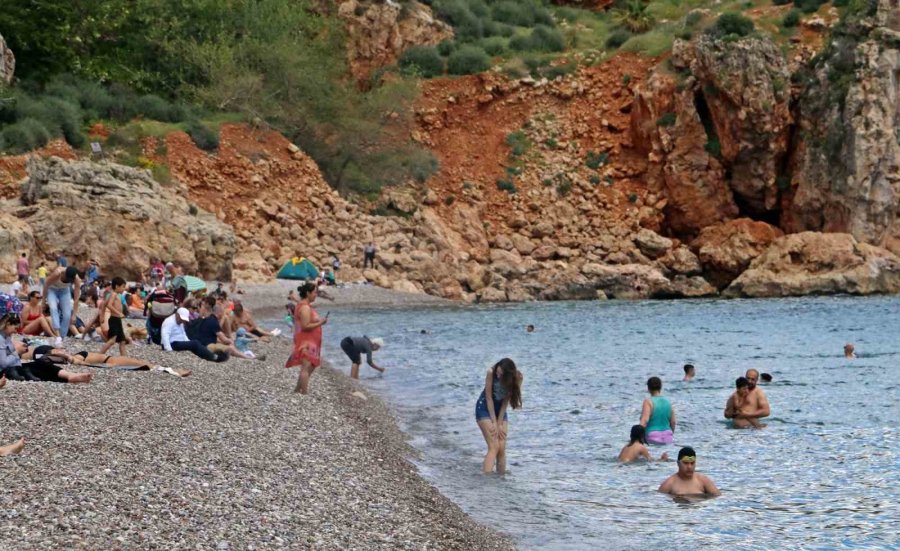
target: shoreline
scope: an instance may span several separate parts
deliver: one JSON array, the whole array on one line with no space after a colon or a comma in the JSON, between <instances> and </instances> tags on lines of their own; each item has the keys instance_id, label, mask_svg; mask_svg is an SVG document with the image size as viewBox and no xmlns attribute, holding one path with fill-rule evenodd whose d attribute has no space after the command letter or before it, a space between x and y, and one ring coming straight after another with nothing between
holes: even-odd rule
<instances>
[{"instance_id":1,"label":"shoreline","mask_svg":"<svg viewBox=\"0 0 900 551\"><path fill-rule=\"evenodd\" d=\"M119 372L109 369L77 368L96 374L91 385L9 382L0 392L8 421L0 432L2 442L27 438L23 454L0 459L5 484L0 484L0 521L6 528L5 544L13 548L183 547L226 549L515 549L510 539L476 522L417 473L417 468L406 458L415 452L384 401L324 362L311 380L311 396L292 394L298 371L281 367L290 350L290 338L281 337L255 348L268 356L266 361L230 360L222 364L207 363L189 353L167 353L152 345L131 345L126 354L172 367L190 367L194 375L183 379L156 372ZM381 290L342 294L342 306L390 305L419 296ZM286 295L281 286L246 286L244 295L258 320L267 309L282 309L271 300ZM67 350L98 350L101 345L68 339Z\"/></svg>"}]
</instances>

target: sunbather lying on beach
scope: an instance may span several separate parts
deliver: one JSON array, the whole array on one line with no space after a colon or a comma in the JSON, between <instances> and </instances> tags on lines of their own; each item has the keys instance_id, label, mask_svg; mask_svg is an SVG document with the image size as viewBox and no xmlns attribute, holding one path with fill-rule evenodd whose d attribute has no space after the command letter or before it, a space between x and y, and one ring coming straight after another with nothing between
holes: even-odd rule
<instances>
[{"instance_id":1,"label":"sunbather lying on beach","mask_svg":"<svg viewBox=\"0 0 900 551\"><path fill-rule=\"evenodd\" d=\"M33 361L28 363L23 363L16 350L11 337L16 331L21 322L17 312L8 310L8 304L4 303L0 308L1 315L0 320L0 371L9 379L19 381L41 381L71 383L89 383L94 375L87 373L77 373L66 371L48 362Z\"/></svg>"},{"instance_id":2,"label":"sunbather lying on beach","mask_svg":"<svg viewBox=\"0 0 900 551\"><path fill-rule=\"evenodd\" d=\"M48 345L40 345L33 348L29 347L21 354L21 358L27 360L31 359L60 364L85 365L96 367L129 367L136 371L167 371L181 377L186 377L192 374L192 370L185 368L166 368L141 359L122 356L112 356L104 354L86 351L81 351L70 355L65 349L53 348Z\"/></svg>"}]
</instances>

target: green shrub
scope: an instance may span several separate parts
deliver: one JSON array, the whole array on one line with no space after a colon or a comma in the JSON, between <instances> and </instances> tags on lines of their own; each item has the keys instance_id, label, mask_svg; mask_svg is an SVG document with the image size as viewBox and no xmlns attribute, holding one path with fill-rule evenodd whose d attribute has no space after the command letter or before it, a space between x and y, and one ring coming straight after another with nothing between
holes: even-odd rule
<instances>
[{"instance_id":1,"label":"green shrub","mask_svg":"<svg viewBox=\"0 0 900 551\"><path fill-rule=\"evenodd\" d=\"M217 133L207 126L197 120L189 121L186 131L197 146L199 148L205 151L213 151L217 149L219 144L219 138Z\"/></svg>"},{"instance_id":2,"label":"green shrub","mask_svg":"<svg viewBox=\"0 0 900 551\"><path fill-rule=\"evenodd\" d=\"M506 191L508 193L513 194L517 192L515 185L509 180L501 179L497 179L496 184L497 188L502 191Z\"/></svg>"},{"instance_id":3,"label":"green shrub","mask_svg":"<svg viewBox=\"0 0 900 551\"><path fill-rule=\"evenodd\" d=\"M533 76L538 76L538 70L543 67L547 65L549 61L543 57L534 55L528 56L523 56L522 60L524 64L528 69Z\"/></svg>"},{"instance_id":4,"label":"green shrub","mask_svg":"<svg viewBox=\"0 0 900 551\"><path fill-rule=\"evenodd\" d=\"M797 9L793 9L784 16L782 21L782 25L787 28L795 27L799 24L801 17L801 11Z\"/></svg>"},{"instance_id":5,"label":"green shrub","mask_svg":"<svg viewBox=\"0 0 900 551\"><path fill-rule=\"evenodd\" d=\"M437 48L426 46L414 46L402 52L398 61L399 66L408 74L417 74L425 78L431 78L437 76L442 75L444 71L444 62Z\"/></svg>"},{"instance_id":6,"label":"green shrub","mask_svg":"<svg viewBox=\"0 0 900 551\"><path fill-rule=\"evenodd\" d=\"M535 24L535 20L534 7L526 2L519 2L512 0L503 0L493 5L491 12L494 20L508 24L517 26L530 27Z\"/></svg>"},{"instance_id":7,"label":"green shrub","mask_svg":"<svg viewBox=\"0 0 900 551\"><path fill-rule=\"evenodd\" d=\"M685 25L688 27L693 27L697 25L703 18L703 13L698 10L694 10L687 14L685 18Z\"/></svg>"},{"instance_id":8,"label":"green shrub","mask_svg":"<svg viewBox=\"0 0 900 551\"><path fill-rule=\"evenodd\" d=\"M618 25L634 33L642 33L652 29L656 22L655 17L650 13L647 10L649 4L641 0L626 0L618 7L614 8L611 12L612 20Z\"/></svg>"},{"instance_id":9,"label":"green shrub","mask_svg":"<svg viewBox=\"0 0 900 551\"><path fill-rule=\"evenodd\" d=\"M39 120L31 118L25 118L11 125L5 126L0 133L0 149L8 153L23 153L44 146L51 138L51 134L47 129Z\"/></svg>"},{"instance_id":10,"label":"green shrub","mask_svg":"<svg viewBox=\"0 0 900 551\"><path fill-rule=\"evenodd\" d=\"M568 178L564 178L556 187L557 193L561 196L567 196L571 191L573 187L571 182Z\"/></svg>"},{"instance_id":11,"label":"green shrub","mask_svg":"<svg viewBox=\"0 0 900 551\"><path fill-rule=\"evenodd\" d=\"M416 149L414 150L406 151L403 159L400 164L402 168L418 182L423 184L426 180L439 171L439 163L437 159L429 150L423 149Z\"/></svg>"},{"instance_id":12,"label":"green shrub","mask_svg":"<svg viewBox=\"0 0 900 551\"><path fill-rule=\"evenodd\" d=\"M142 115L144 118L158 121L169 122L178 122L177 118L173 117L174 112L169 102L157 96L148 94L139 97L135 102L135 108L138 114Z\"/></svg>"},{"instance_id":13,"label":"green shrub","mask_svg":"<svg viewBox=\"0 0 900 551\"><path fill-rule=\"evenodd\" d=\"M193 216L197 216L199 212L199 210L197 206L193 204L189 204L188 208L189 214Z\"/></svg>"},{"instance_id":14,"label":"green shrub","mask_svg":"<svg viewBox=\"0 0 900 551\"><path fill-rule=\"evenodd\" d=\"M617 29L608 36L605 42L606 47L612 49L618 48L632 37L632 33L624 29Z\"/></svg>"},{"instance_id":15,"label":"green shrub","mask_svg":"<svg viewBox=\"0 0 900 551\"><path fill-rule=\"evenodd\" d=\"M711 155L717 158L721 158L721 145L718 139L714 137L710 137L704 147L704 149Z\"/></svg>"},{"instance_id":16,"label":"green shrub","mask_svg":"<svg viewBox=\"0 0 900 551\"><path fill-rule=\"evenodd\" d=\"M456 199L454 195L449 195L445 198L444 203L445 205L450 206L454 203Z\"/></svg>"},{"instance_id":17,"label":"green shrub","mask_svg":"<svg viewBox=\"0 0 900 551\"><path fill-rule=\"evenodd\" d=\"M598 174L592 174L589 178L590 183L595 186L599 184L601 180Z\"/></svg>"},{"instance_id":18,"label":"green shrub","mask_svg":"<svg viewBox=\"0 0 900 551\"><path fill-rule=\"evenodd\" d=\"M485 38L480 41L480 45L489 56L497 56L502 55L506 50L507 40L499 36L490 36L492 37Z\"/></svg>"},{"instance_id":19,"label":"green shrub","mask_svg":"<svg viewBox=\"0 0 900 551\"><path fill-rule=\"evenodd\" d=\"M523 131L519 130L511 133L507 135L506 140L507 145L511 147L511 155L515 157L521 156L527 152L531 145L530 141L527 136Z\"/></svg>"},{"instance_id":20,"label":"green shrub","mask_svg":"<svg viewBox=\"0 0 900 551\"><path fill-rule=\"evenodd\" d=\"M796 0L794 3L796 7L805 13L813 13L817 11L822 4L826 3L826 0Z\"/></svg>"},{"instance_id":21,"label":"green shrub","mask_svg":"<svg viewBox=\"0 0 900 551\"><path fill-rule=\"evenodd\" d=\"M638 195L635 193L631 193L630 195L629 193L628 199L630 203L634 204L636 203L638 199Z\"/></svg>"},{"instance_id":22,"label":"green shrub","mask_svg":"<svg viewBox=\"0 0 900 551\"><path fill-rule=\"evenodd\" d=\"M457 45L455 41L451 40L444 40L437 45L437 50L440 55L444 57L448 56L456 49Z\"/></svg>"},{"instance_id":23,"label":"green shrub","mask_svg":"<svg viewBox=\"0 0 900 551\"><path fill-rule=\"evenodd\" d=\"M623 75L622 83L626 86L630 83L632 79L631 75L627 73Z\"/></svg>"},{"instance_id":24,"label":"green shrub","mask_svg":"<svg viewBox=\"0 0 900 551\"><path fill-rule=\"evenodd\" d=\"M730 36L744 37L750 34L754 31L754 24L752 20L738 13L726 13L719 16L714 25L709 28L708 33L721 37Z\"/></svg>"},{"instance_id":25,"label":"green shrub","mask_svg":"<svg viewBox=\"0 0 900 551\"><path fill-rule=\"evenodd\" d=\"M543 75L549 80L554 80L559 77L567 75L573 72L577 65L572 62L563 64L552 66L543 71Z\"/></svg>"},{"instance_id":26,"label":"green shrub","mask_svg":"<svg viewBox=\"0 0 900 551\"><path fill-rule=\"evenodd\" d=\"M672 126L676 123L677 117L674 112L664 112L657 120L657 126L667 127Z\"/></svg>"},{"instance_id":27,"label":"green shrub","mask_svg":"<svg viewBox=\"0 0 900 551\"><path fill-rule=\"evenodd\" d=\"M586 159L586 165L590 168L595 170L601 166L605 165L608 161L608 152L602 152L588 151Z\"/></svg>"},{"instance_id":28,"label":"green shrub","mask_svg":"<svg viewBox=\"0 0 900 551\"><path fill-rule=\"evenodd\" d=\"M555 138L551 137L551 138L546 139L544 143L547 147L554 149L558 148L558 142Z\"/></svg>"},{"instance_id":29,"label":"green shrub","mask_svg":"<svg viewBox=\"0 0 900 551\"><path fill-rule=\"evenodd\" d=\"M494 35L500 36L508 38L515 35L516 29L514 26L502 23L494 22Z\"/></svg>"},{"instance_id":30,"label":"green shrub","mask_svg":"<svg viewBox=\"0 0 900 551\"><path fill-rule=\"evenodd\" d=\"M777 6L790 4L793 0L772 0L773 5Z\"/></svg>"},{"instance_id":31,"label":"green shrub","mask_svg":"<svg viewBox=\"0 0 900 551\"><path fill-rule=\"evenodd\" d=\"M24 97L20 98L15 108L15 120L32 119L39 121L42 127L48 131L51 137L63 137L69 143L75 147L81 147L86 142L81 130L83 122L80 106L76 104L58 97L48 96L43 96L38 98Z\"/></svg>"},{"instance_id":32,"label":"green shrub","mask_svg":"<svg viewBox=\"0 0 900 551\"><path fill-rule=\"evenodd\" d=\"M479 47L471 45L463 45L449 56L447 66L449 74L460 75L472 74L487 70L490 66L490 59L483 49Z\"/></svg>"},{"instance_id":33,"label":"green shrub","mask_svg":"<svg viewBox=\"0 0 900 551\"><path fill-rule=\"evenodd\" d=\"M519 35L515 36L510 40L509 45L511 49L521 51L529 50L534 51L557 52L565 50L565 40L561 32L555 29L542 25L538 25L527 35Z\"/></svg>"}]
</instances>

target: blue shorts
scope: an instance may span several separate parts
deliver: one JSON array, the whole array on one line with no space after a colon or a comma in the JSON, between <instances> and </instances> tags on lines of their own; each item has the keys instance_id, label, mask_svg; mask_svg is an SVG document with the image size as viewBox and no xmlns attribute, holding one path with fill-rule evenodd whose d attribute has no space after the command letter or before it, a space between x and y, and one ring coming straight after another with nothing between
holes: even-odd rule
<instances>
[{"instance_id":1,"label":"blue shorts","mask_svg":"<svg viewBox=\"0 0 900 551\"><path fill-rule=\"evenodd\" d=\"M476 403L475 413L476 421L479 421L485 419L490 419L490 415L488 409L484 391L483 390ZM493 400L495 416L499 414L500 409L502 405L502 401ZM508 412L504 413L503 421L508 421Z\"/></svg>"}]
</instances>

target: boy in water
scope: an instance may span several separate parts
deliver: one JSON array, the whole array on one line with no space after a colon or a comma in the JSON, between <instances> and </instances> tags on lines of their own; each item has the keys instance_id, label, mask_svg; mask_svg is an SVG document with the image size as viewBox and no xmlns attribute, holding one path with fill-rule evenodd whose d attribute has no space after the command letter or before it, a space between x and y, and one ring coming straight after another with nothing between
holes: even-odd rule
<instances>
[{"instance_id":1,"label":"boy in water","mask_svg":"<svg viewBox=\"0 0 900 551\"><path fill-rule=\"evenodd\" d=\"M645 443L645 428L641 425L633 425L631 428L630 441L620 452L617 460L621 463L629 463L641 457L645 458L648 461L653 461L652 457ZM658 461L668 461L668 455L664 452Z\"/></svg>"},{"instance_id":2,"label":"boy in water","mask_svg":"<svg viewBox=\"0 0 900 551\"><path fill-rule=\"evenodd\" d=\"M111 294L107 296L105 306L110 315L108 322L109 327L106 342L99 352L105 355L111 347L117 342L119 346L119 354L126 357L126 345L132 343L130 339L125 333L123 324L123 320L125 316L123 303L121 299L121 295L124 291L126 286L125 280L120 277L115 277L112 281L112 290Z\"/></svg>"},{"instance_id":3,"label":"boy in water","mask_svg":"<svg viewBox=\"0 0 900 551\"><path fill-rule=\"evenodd\" d=\"M689 495L719 496L721 493L714 483L709 477L695 471L696 461L696 453L692 447L684 447L679 452L677 460L678 472L667 478L659 487L660 492L678 496Z\"/></svg>"},{"instance_id":4,"label":"boy in water","mask_svg":"<svg viewBox=\"0 0 900 551\"><path fill-rule=\"evenodd\" d=\"M741 411L748 405L749 387L749 380L743 376L736 379L736 390L727 401L725 409L724 416L732 420L734 428L764 428L767 424L760 423L756 418L750 417L739 417L739 415L747 413L746 411Z\"/></svg>"}]
</instances>

